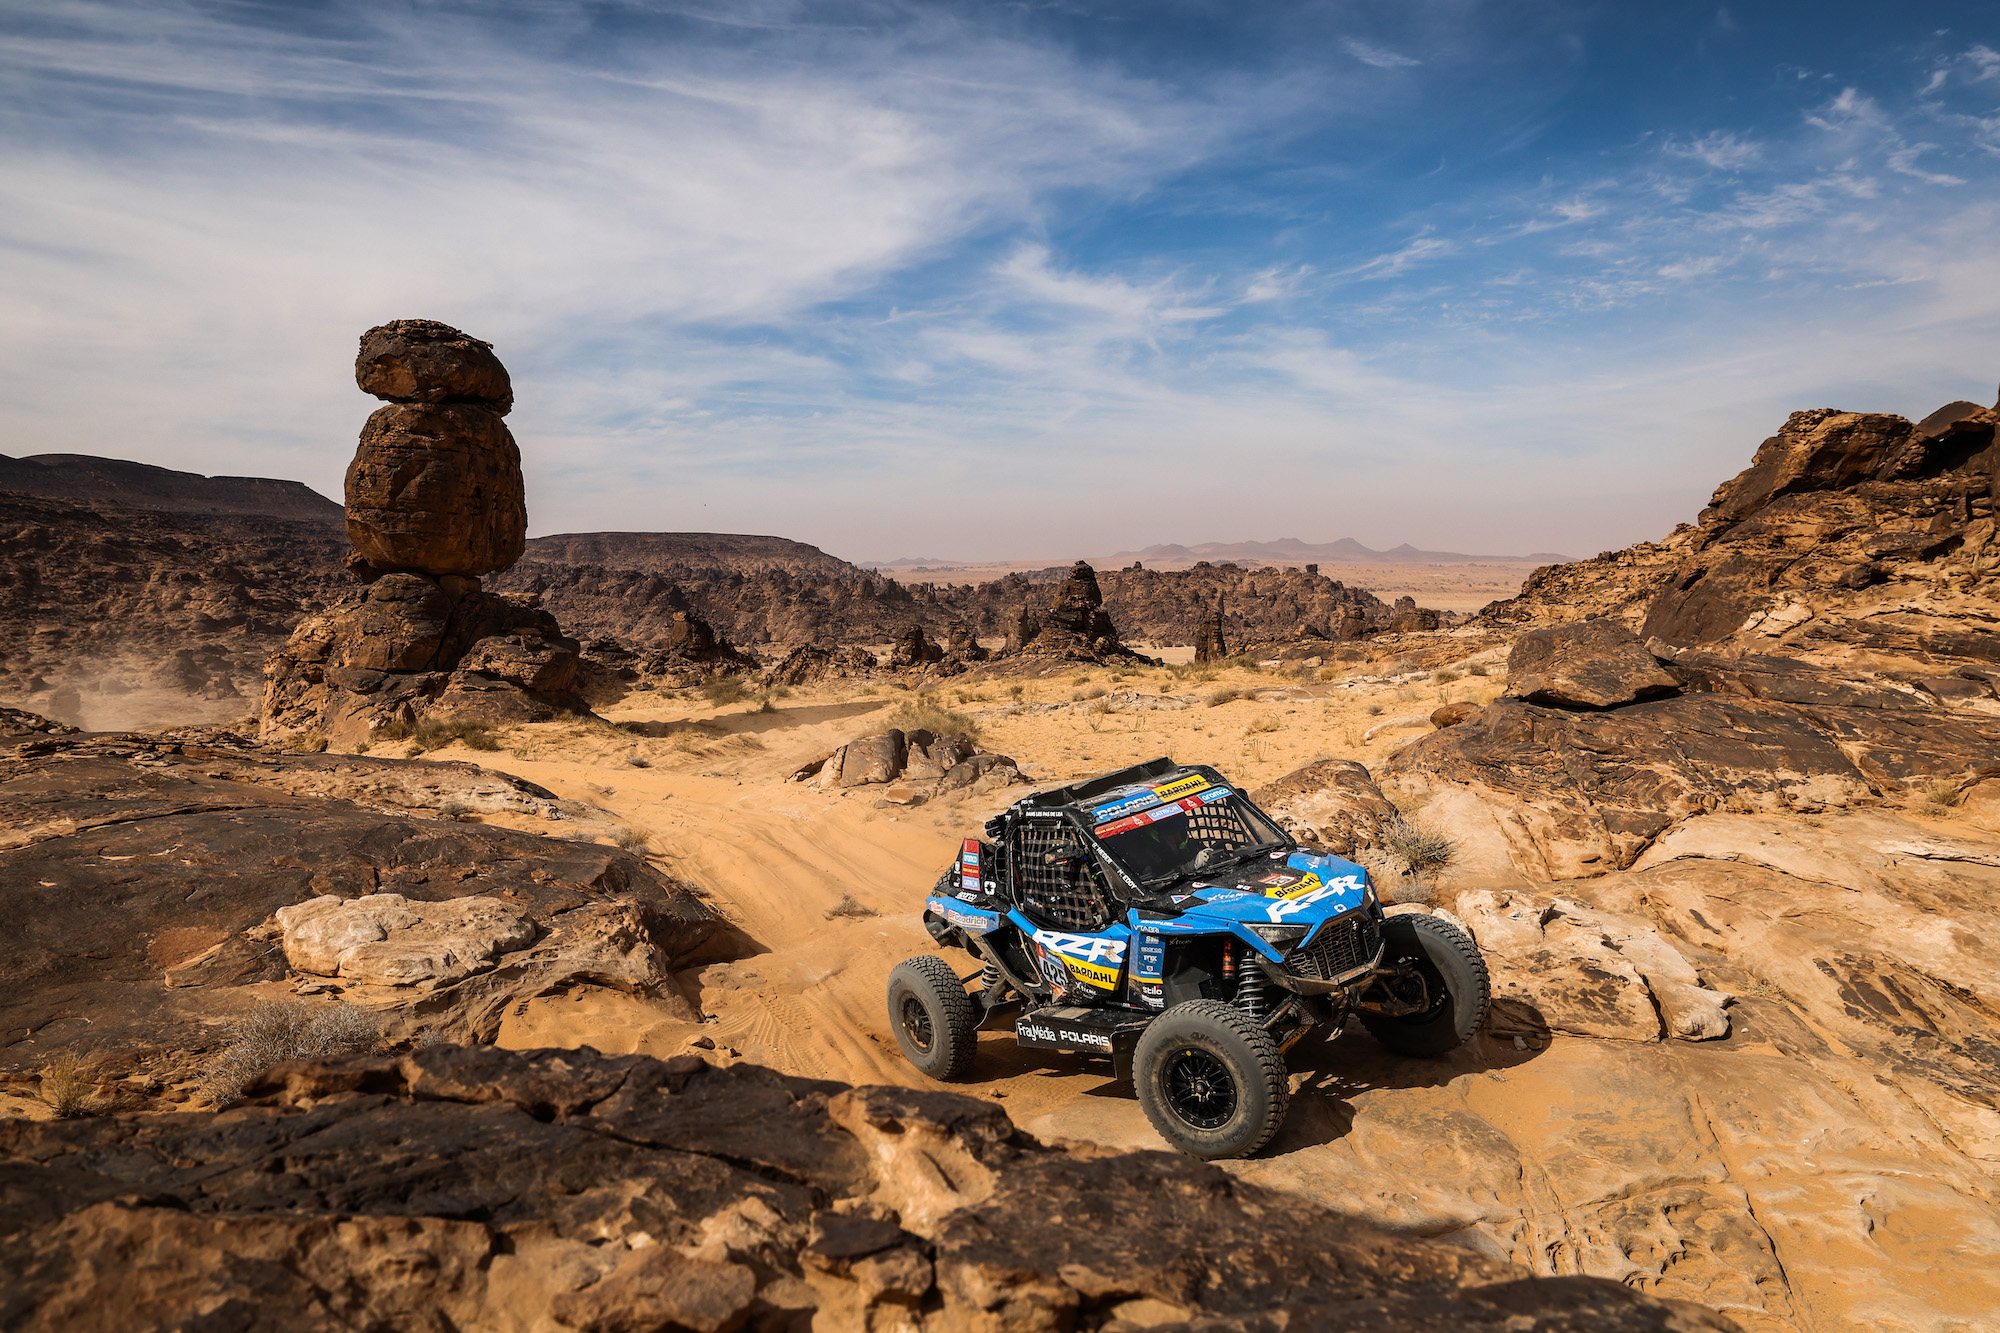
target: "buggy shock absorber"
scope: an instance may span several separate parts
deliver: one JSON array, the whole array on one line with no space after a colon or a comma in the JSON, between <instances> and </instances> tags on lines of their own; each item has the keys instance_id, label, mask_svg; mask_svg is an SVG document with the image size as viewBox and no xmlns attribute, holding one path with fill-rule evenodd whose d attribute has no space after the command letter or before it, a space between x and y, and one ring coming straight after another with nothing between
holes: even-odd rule
<instances>
[{"instance_id":1,"label":"buggy shock absorber","mask_svg":"<svg viewBox=\"0 0 2000 1333\"><path fill-rule=\"evenodd\" d=\"M1222 945L1221 978L1225 992L1233 998L1236 990L1237 968L1236 942L1232 940L1224 940Z\"/></svg>"},{"instance_id":2,"label":"buggy shock absorber","mask_svg":"<svg viewBox=\"0 0 2000 1333\"><path fill-rule=\"evenodd\" d=\"M1249 960L1240 969L1234 996L1235 1002L1253 1021L1262 1021L1265 1009L1266 978L1254 960Z\"/></svg>"},{"instance_id":3,"label":"buggy shock absorber","mask_svg":"<svg viewBox=\"0 0 2000 1333\"><path fill-rule=\"evenodd\" d=\"M992 994L1001 982L1002 974L997 964L989 957L985 962L980 977L980 985L982 994Z\"/></svg>"}]
</instances>

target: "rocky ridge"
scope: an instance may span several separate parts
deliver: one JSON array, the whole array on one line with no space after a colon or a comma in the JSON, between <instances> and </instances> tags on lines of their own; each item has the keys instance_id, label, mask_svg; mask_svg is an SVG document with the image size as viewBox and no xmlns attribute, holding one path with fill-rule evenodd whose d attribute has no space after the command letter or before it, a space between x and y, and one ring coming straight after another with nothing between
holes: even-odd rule
<instances>
[{"instance_id":1,"label":"rocky ridge","mask_svg":"<svg viewBox=\"0 0 2000 1333\"><path fill-rule=\"evenodd\" d=\"M714 1068L695 1058L602 1057L589 1049L519 1053L446 1047L329 1065L280 1067L246 1107L227 1113L0 1125L0 1249L11 1273L0 1316L21 1330L188 1326L194 1320L246 1328L690 1329L1035 1330L1177 1328L1229 1333L1296 1328L1693 1333L1734 1327L1699 1307L1649 1298L1606 1279L1527 1279L1515 1268L1461 1249L1388 1234L1178 1155L1048 1146L1017 1131L997 1107L951 1094L806 1081L752 1067Z\"/></svg>"}]
</instances>

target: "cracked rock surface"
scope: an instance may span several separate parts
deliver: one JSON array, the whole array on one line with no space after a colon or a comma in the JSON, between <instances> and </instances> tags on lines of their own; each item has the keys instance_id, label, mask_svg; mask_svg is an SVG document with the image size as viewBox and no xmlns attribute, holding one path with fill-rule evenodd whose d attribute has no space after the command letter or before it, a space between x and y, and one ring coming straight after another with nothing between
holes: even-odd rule
<instances>
[{"instance_id":1,"label":"cracked rock surface","mask_svg":"<svg viewBox=\"0 0 2000 1333\"><path fill-rule=\"evenodd\" d=\"M1538 1279L1467 1250L1389 1234L1179 1155L1048 1146L1019 1132L998 1108L959 1095L805 1080L746 1065L719 1070L696 1059L433 1047L403 1057L281 1067L234 1112L0 1125L0 1259L8 1268L0 1320L13 1329L219 1328L564 1330L917 1329L1034 1333L1081 1328L1480 1330L1694 1333L1735 1327L1713 1313L1592 1278Z\"/></svg>"}]
</instances>

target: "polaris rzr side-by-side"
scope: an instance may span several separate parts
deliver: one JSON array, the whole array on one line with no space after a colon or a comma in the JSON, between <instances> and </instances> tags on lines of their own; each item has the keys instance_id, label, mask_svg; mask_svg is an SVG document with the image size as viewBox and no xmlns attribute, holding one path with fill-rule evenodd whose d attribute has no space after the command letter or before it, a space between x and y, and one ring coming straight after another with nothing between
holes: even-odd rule
<instances>
[{"instance_id":1,"label":"polaris rzr side-by-side","mask_svg":"<svg viewBox=\"0 0 2000 1333\"><path fill-rule=\"evenodd\" d=\"M906 1058L935 1079L961 1078L973 1062L977 1030L1011 1014L1020 1045L1111 1058L1118 1078L1130 1078L1150 1123L1175 1147L1205 1159L1246 1155L1265 1144L1284 1119L1289 1093L1285 1053L1314 1028L1337 1034L1351 1014L1393 1052L1435 1056L1466 1042L1485 1016L1488 974L1474 942L1452 924L1428 914L1384 915L1364 867L1303 848L1212 768L1161 759L1025 798L985 825L985 840L970 839L928 896L923 921L940 946L963 948L984 966L963 979L937 954L912 958L893 969L887 990L890 1022Z\"/></svg>"}]
</instances>

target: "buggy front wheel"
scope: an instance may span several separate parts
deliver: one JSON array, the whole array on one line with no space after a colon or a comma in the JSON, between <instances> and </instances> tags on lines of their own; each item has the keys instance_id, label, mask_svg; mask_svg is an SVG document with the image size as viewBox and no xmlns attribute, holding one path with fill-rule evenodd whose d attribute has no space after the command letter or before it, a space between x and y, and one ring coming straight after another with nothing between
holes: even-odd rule
<instances>
[{"instance_id":1,"label":"buggy front wheel","mask_svg":"<svg viewBox=\"0 0 2000 1333\"><path fill-rule=\"evenodd\" d=\"M1206 1159L1248 1156L1266 1143L1282 1123L1287 1109L1289 1081L1282 1053L1269 1034L1234 1005L1201 999L1174 1006L1148 1024L1134 1052L1133 1076L1138 1099L1151 1124L1173 1148Z\"/></svg>"},{"instance_id":2,"label":"buggy front wheel","mask_svg":"<svg viewBox=\"0 0 2000 1333\"><path fill-rule=\"evenodd\" d=\"M948 964L937 956L919 956L896 966L889 978L887 1001L890 1026L906 1058L918 1069L938 1080L960 1079L969 1069L975 1052L977 1016L970 996Z\"/></svg>"},{"instance_id":3,"label":"buggy front wheel","mask_svg":"<svg viewBox=\"0 0 2000 1333\"><path fill-rule=\"evenodd\" d=\"M1438 1056L1466 1043L1484 1020L1491 992L1487 967L1474 941L1457 927L1436 916L1414 913L1389 917L1383 924L1385 965L1405 967L1422 979L1428 1006L1414 1013L1392 1015L1360 1010L1359 1019L1378 1042L1399 1055Z\"/></svg>"}]
</instances>

